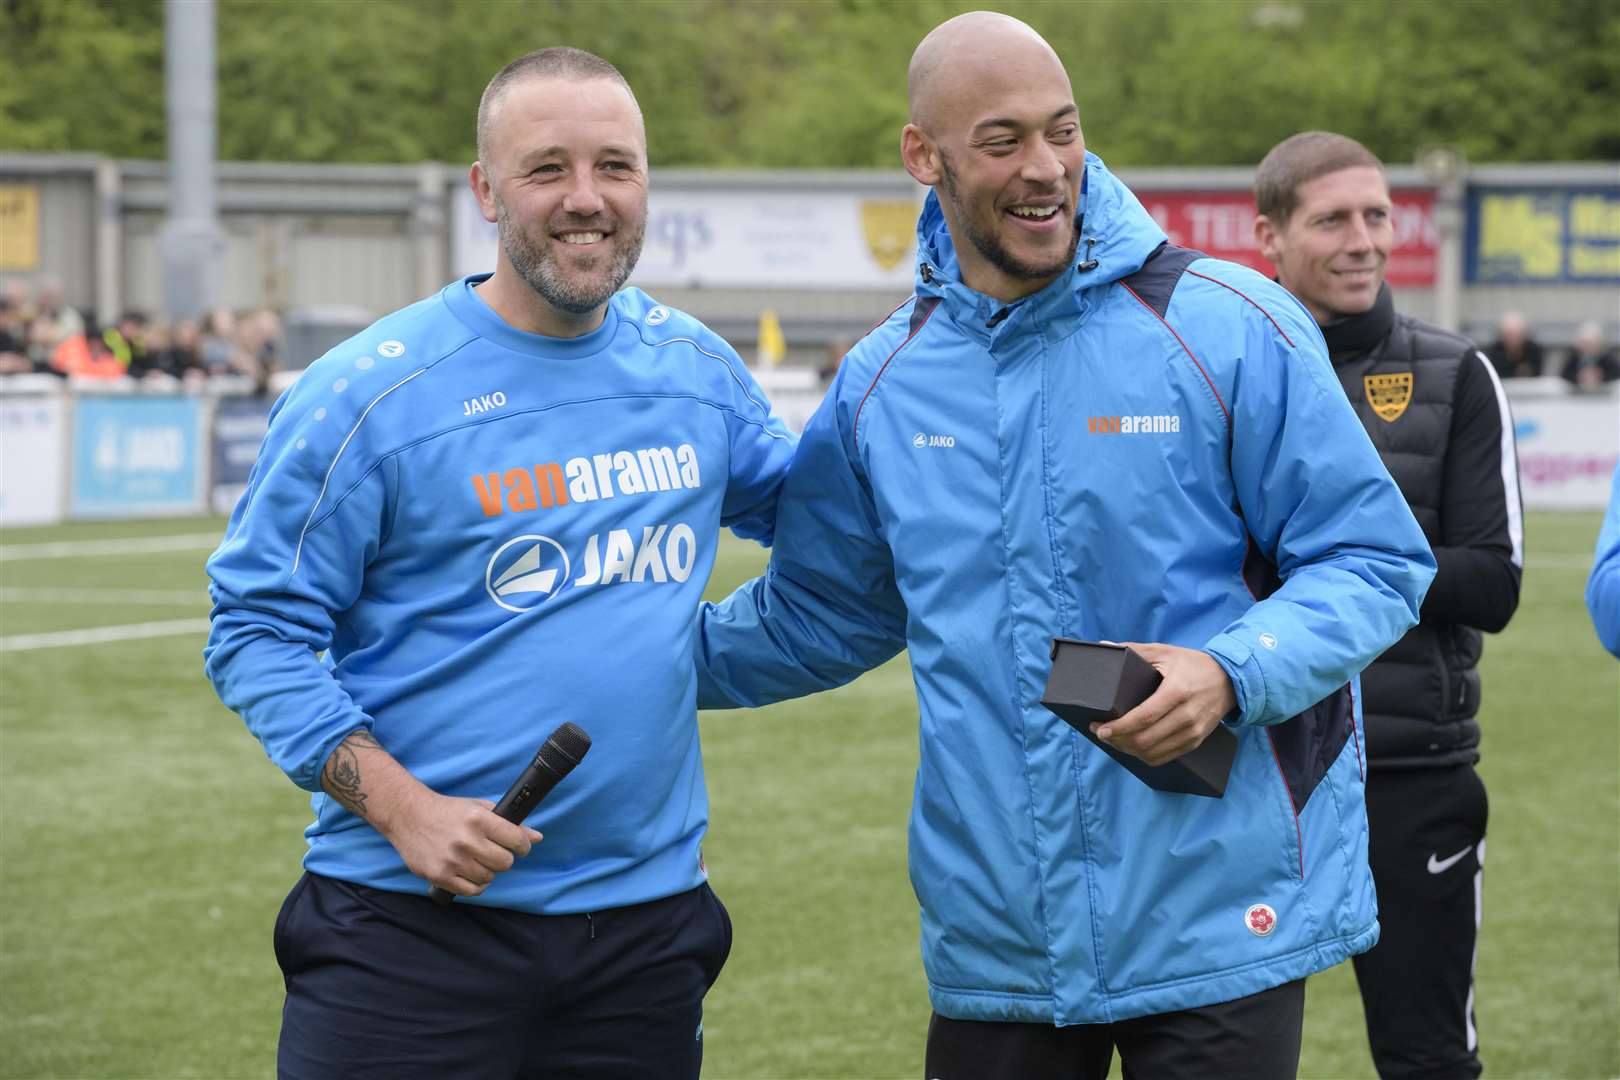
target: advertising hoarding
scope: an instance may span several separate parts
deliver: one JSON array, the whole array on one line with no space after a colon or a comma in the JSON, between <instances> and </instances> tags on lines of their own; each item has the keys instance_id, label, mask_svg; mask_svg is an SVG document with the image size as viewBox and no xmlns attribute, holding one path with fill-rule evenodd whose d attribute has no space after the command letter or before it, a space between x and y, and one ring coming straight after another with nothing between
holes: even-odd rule
<instances>
[{"instance_id":1,"label":"advertising hoarding","mask_svg":"<svg viewBox=\"0 0 1620 1080\"><path fill-rule=\"evenodd\" d=\"M745 190L729 191L660 190L655 186L649 195L644 249L629 284L650 289L661 287L848 289L879 287L907 291L913 281L916 224L922 196L875 198L857 192ZM494 271L498 247L497 226L484 220L470 190L462 190L453 205L453 269L458 276Z\"/></svg>"},{"instance_id":2,"label":"advertising hoarding","mask_svg":"<svg viewBox=\"0 0 1620 1080\"><path fill-rule=\"evenodd\" d=\"M1607 187L1474 188L1469 191L1465 273L1470 284L1620 284L1620 186Z\"/></svg>"},{"instance_id":3,"label":"advertising hoarding","mask_svg":"<svg viewBox=\"0 0 1620 1080\"><path fill-rule=\"evenodd\" d=\"M67 400L50 394L0 398L0 525L48 524L64 519L64 462L66 455Z\"/></svg>"},{"instance_id":4,"label":"advertising hoarding","mask_svg":"<svg viewBox=\"0 0 1620 1080\"><path fill-rule=\"evenodd\" d=\"M1527 509L1600 510L1607 505L1612 477L1620 454L1620 398L1606 394L1590 398L1568 396L1527 398L1515 396L1511 403L1515 421L1523 503Z\"/></svg>"},{"instance_id":5,"label":"advertising hoarding","mask_svg":"<svg viewBox=\"0 0 1620 1080\"><path fill-rule=\"evenodd\" d=\"M273 401L268 397L228 397L219 399L214 412L210 482L210 505L214 513L229 514L246 488L249 476L268 426L268 417Z\"/></svg>"},{"instance_id":6,"label":"advertising hoarding","mask_svg":"<svg viewBox=\"0 0 1620 1080\"><path fill-rule=\"evenodd\" d=\"M1248 191L1149 191L1137 192L1144 206L1176 245L1194 249L1211 256L1246 265L1270 277L1276 270L1261 254L1253 229L1256 213L1253 194ZM1394 240L1386 270L1387 281L1394 287L1432 288L1436 281L1436 269L1440 240L1434 217L1434 193L1428 189L1397 189L1392 191Z\"/></svg>"},{"instance_id":7,"label":"advertising hoarding","mask_svg":"<svg viewBox=\"0 0 1620 1080\"><path fill-rule=\"evenodd\" d=\"M198 398L182 397L82 396L75 401L73 475L70 509L74 517L126 517L197 513L203 509L200 445L202 414Z\"/></svg>"}]
</instances>

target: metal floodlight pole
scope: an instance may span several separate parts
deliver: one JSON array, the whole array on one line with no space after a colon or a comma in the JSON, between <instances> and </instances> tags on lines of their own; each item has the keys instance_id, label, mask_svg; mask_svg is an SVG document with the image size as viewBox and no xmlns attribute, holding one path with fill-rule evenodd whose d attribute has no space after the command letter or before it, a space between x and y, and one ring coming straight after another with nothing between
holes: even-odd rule
<instances>
[{"instance_id":1,"label":"metal floodlight pole","mask_svg":"<svg viewBox=\"0 0 1620 1080\"><path fill-rule=\"evenodd\" d=\"M1455 333L1461 329L1461 303L1463 264L1466 256L1463 249L1464 237L1467 161L1461 150L1453 146L1436 145L1419 148L1415 163L1420 172L1435 188L1434 220L1438 234L1439 244L1436 272L1434 323Z\"/></svg>"},{"instance_id":2,"label":"metal floodlight pole","mask_svg":"<svg viewBox=\"0 0 1620 1080\"><path fill-rule=\"evenodd\" d=\"M161 233L164 313L171 319L196 318L219 301L224 260L224 238L218 219L215 179L216 119L215 0L165 0L165 60L168 166L168 216Z\"/></svg>"}]
</instances>

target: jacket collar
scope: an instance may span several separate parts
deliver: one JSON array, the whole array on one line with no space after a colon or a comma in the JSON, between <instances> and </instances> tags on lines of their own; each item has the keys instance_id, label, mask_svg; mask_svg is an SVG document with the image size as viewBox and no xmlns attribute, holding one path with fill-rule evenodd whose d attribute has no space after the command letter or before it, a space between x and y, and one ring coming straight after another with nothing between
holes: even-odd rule
<instances>
[{"instance_id":1,"label":"jacket collar","mask_svg":"<svg viewBox=\"0 0 1620 1080\"><path fill-rule=\"evenodd\" d=\"M1386 338L1393 327L1395 315L1391 290L1386 282L1381 285L1375 304L1364 313L1339 317L1320 328L1329 350L1330 359L1336 363L1364 354Z\"/></svg>"},{"instance_id":2,"label":"jacket collar","mask_svg":"<svg viewBox=\"0 0 1620 1080\"><path fill-rule=\"evenodd\" d=\"M1071 335L1090 307L1085 292L1136 272L1166 237L1132 192L1110 173L1100 158L1087 152L1076 226L1080 239L1074 261L1058 277L1041 290L1007 306L962 284L956 252L935 191L928 194L918 225L918 265L915 290L920 297L936 297L966 334L989 348L1029 329L1055 341Z\"/></svg>"}]
</instances>

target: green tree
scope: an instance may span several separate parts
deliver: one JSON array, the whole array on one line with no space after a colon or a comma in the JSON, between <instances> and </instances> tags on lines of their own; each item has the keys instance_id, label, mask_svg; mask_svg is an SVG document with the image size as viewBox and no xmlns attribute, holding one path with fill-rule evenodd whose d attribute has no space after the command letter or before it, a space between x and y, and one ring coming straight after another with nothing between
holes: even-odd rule
<instances>
[{"instance_id":1,"label":"green tree","mask_svg":"<svg viewBox=\"0 0 1620 1080\"><path fill-rule=\"evenodd\" d=\"M476 103L486 81L503 63L530 49L564 42L605 55L623 70L642 100L656 166L895 168L907 59L920 36L945 17L976 5L958 0L551 0L217 0L220 155L226 159L354 162L471 161ZM1455 144L1476 161L1620 159L1620 6L1606 0L1096 0L1084 3L1006 0L1002 8L1041 29L1069 64L1089 143L1117 166L1251 164L1281 137L1311 127L1354 134L1391 162L1408 161L1425 144ZM163 7L154 0L0 0L0 148L85 151L132 157L164 156Z\"/></svg>"}]
</instances>

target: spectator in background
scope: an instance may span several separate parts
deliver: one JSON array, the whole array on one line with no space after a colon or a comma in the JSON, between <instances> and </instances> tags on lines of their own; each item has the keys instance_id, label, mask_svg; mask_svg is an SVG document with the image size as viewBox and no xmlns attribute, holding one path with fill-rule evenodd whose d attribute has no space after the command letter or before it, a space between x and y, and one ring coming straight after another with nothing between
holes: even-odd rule
<instances>
[{"instance_id":1,"label":"spectator in background","mask_svg":"<svg viewBox=\"0 0 1620 1080\"><path fill-rule=\"evenodd\" d=\"M202 325L200 351L202 362L209 376L241 372L244 367L241 357L241 349L237 340L237 322L231 309L219 305L208 312Z\"/></svg>"},{"instance_id":2,"label":"spectator in background","mask_svg":"<svg viewBox=\"0 0 1620 1080\"><path fill-rule=\"evenodd\" d=\"M1473 1010L1473 972L1487 809L1486 792L1478 774L1481 631L1501 631L1517 608L1523 561L1523 533L1513 420L1493 365L1468 340L1397 312L1383 273L1393 241L1392 204L1382 163L1358 141L1319 130L1291 136L1272 149L1257 168L1255 237L1281 283L1298 297L1320 326L1337 377L1432 547L1439 568L1422 606L1420 622L1362 673L1362 696L1367 750L1366 805L1382 935L1376 947L1354 959L1375 1064L1382 1077L1474 1077L1480 1074Z\"/></svg>"},{"instance_id":3,"label":"spectator in background","mask_svg":"<svg viewBox=\"0 0 1620 1080\"><path fill-rule=\"evenodd\" d=\"M1581 323L1574 337L1570 354L1561 372L1562 377L1578 390L1591 390L1620 378L1620 355L1613 349L1604 349L1602 327L1596 320Z\"/></svg>"},{"instance_id":4,"label":"spectator in background","mask_svg":"<svg viewBox=\"0 0 1620 1080\"><path fill-rule=\"evenodd\" d=\"M238 372L252 379L255 395L268 394L270 376L278 369L281 332L280 320L272 310L259 308L238 319L236 364Z\"/></svg>"},{"instance_id":5,"label":"spectator in background","mask_svg":"<svg viewBox=\"0 0 1620 1080\"><path fill-rule=\"evenodd\" d=\"M128 375L138 380L160 381L172 377L166 368L172 342L170 328L160 319L152 319L143 328L142 338L143 348L138 354L132 354Z\"/></svg>"},{"instance_id":6,"label":"spectator in background","mask_svg":"<svg viewBox=\"0 0 1620 1080\"><path fill-rule=\"evenodd\" d=\"M1620 466L1617 466L1611 485L1611 494L1606 514L1597 543L1594 563L1586 588L1586 602L1599 639L1610 653L1620 658Z\"/></svg>"},{"instance_id":7,"label":"spectator in background","mask_svg":"<svg viewBox=\"0 0 1620 1080\"><path fill-rule=\"evenodd\" d=\"M113 327L107 328L101 335L106 346L124 367L126 373L133 375L139 370L138 365L144 366L146 355L146 319L144 315L134 312L126 312Z\"/></svg>"},{"instance_id":8,"label":"spectator in background","mask_svg":"<svg viewBox=\"0 0 1620 1080\"><path fill-rule=\"evenodd\" d=\"M1535 378L1543 374L1544 354L1541 345L1530 335L1528 324L1524 316L1515 310L1503 314L1499 322L1496 340L1487 348L1486 354L1501 378Z\"/></svg>"},{"instance_id":9,"label":"spectator in background","mask_svg":"<svg viewBox=\"0 0 1620 1080\"><path fill-rule=\"evenodd\" d=\"M7 281L0 289L0 307L11 311L16 319L25 325L33 320L35 308L27 283L23 280L14 278Z\"/></svg>"},{"instance_id":10,"label":"spectator in background","mask_svg":"<svg viewBox=\"0 0 1620 1080\"><path fill-rule=\"evenodd\" d=\"M51 352L66 338L85 333L85 322L81 314L74 308L66 303L60 281L54 278L46 278L40 284L34 317L37 324L41 324L40 333Z\"/></svg>"},{"instance_id":11,"label":"spectator in background","mask_svg":"<svg viewBox=\"0 0 1620 1080\"><path fill-rule=\"evenodd\" d=\"M28 355L27 340L27 325L24 318L24 306L25 290L20 298L13 287L17 283L11 283L0 295L0 374L20 374L33 372L33 365Z\"/></svg>"},{"instance_id":12,"label":"spectator in background","mask_svg":"<svg viewBox=\"0 0 1620 1080\"><path fill-rule=\"evenodd\" d=\"M192 384L205 380L209 373L202 359L202 341L200 329L196 321L187 319L175 323L172 330L160 327L154 328L149 335L149 347L154 353L153 368L170 377Z\"/></svg>"},{"instance_id":13,"label":"spectator in background","mask_svg":"<svg viewBox=\"0 0 1620 1080\"><path fill-rule=\"evenodd\" d=\"M92 322L86 321L80 332L70 335L58 342L52 352L49 369L62 376L77 379L111 380L122 377L126 370L124 365L108 347L98 327Z\"/></svg>"}]
</instances>

